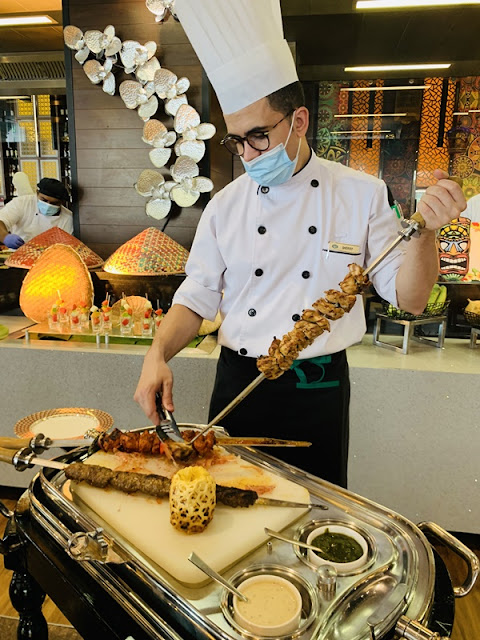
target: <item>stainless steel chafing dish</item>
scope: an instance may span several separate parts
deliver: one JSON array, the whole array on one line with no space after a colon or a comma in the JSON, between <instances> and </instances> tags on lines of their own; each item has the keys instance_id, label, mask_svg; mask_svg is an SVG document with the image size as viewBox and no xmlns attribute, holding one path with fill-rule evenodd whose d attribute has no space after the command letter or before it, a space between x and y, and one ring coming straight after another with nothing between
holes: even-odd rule
<instances>
[{"instance_id":1,"label":"stainless steel chafing dish","mask_svg":"<svg viewBox=\"0 0 480 640\"><path fill-rule=\"evenodd\" d=\"M311 510L282 533L295 541L305 542L310 531L320 524L339 523L361 532L368 544L368 558L363 566L349 573L336 574L319 569L309 562L306 549L273 538L222 573L235 587L248 577L264 573L279 575L293 582L302 595L302 618L298 629L283 639L297 638L304 640L375 640L391 638L405 638L409 640L434 640L449 636L451 623L434 622L436 574L434 553L426 535L432 535L454 550L468 565L468 575L464 584L452 590L457 598L468 594L475 582L479 569L477 557L452 536L433 523L415 525L403 517L375 503L292 467L270 456L253 450L232 448L232 452L279 475L307 487L312 499L329 506L327 511ZM232 596L215 582L196 588L186 586L145 557L85 505L74 503L61 491L66 480L63 471L44 469L37 476L16 509L26 511L70 557L75 559L142 628L148 638L206 638L220 640L255 638L236 624L232 610ZM58 458L66 463L81 460L86 454L84 448ZM442 630L439 634L431 628L435 625Z\"/></svg>"}]
</instances>

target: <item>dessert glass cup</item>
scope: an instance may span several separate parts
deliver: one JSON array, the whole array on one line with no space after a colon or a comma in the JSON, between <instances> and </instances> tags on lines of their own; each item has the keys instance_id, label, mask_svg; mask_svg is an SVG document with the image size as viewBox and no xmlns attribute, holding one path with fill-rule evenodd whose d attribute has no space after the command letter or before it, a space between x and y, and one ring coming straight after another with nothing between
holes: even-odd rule
<instances>
[{"instance_id":1,"label":"dessert glass cup","mask_svg":"<svg viewBox=\"0 0 480 640\"><path fill-rule=\"evenodd\" d=\"M133 319L131 315L125 316L120 315L120 331L121 335L130 335L132 331L133 325Z\"/></svg>"},{"instance_id":2,"label":"dessert glass cup","mask_svg":"<svg viewBox=\"0 0 480 640\"><path fill-rule=\"evenodd\" d=\"M111 310L107 311L101 311L103 318L103 323L104 331L109 332L112 330L112 321Z\"/></svg>"},{"instance_id":3,"label":"dessert glass cup","mask_svg":"<svg viewBox=\"0 0 480 640\"><path fill-rule=\"evenodd\" d=\"M142 336L151 336L153 331L153 320L150 316L149 318L142 318Z\"/></svg>"},{"instance_id":4,"label":"dessert glass cup","mask_svg":"<svg viewBox=\"0 0 480 640\"><path fill-rule=\"evenodd\" d=\"M103 317L101 313L97 311L98 315L94 316L92 312L92 314L90 319L91 323L92 331L94 334L98 334L102 332L103 330Z\"/></svg>"}]
</instances>

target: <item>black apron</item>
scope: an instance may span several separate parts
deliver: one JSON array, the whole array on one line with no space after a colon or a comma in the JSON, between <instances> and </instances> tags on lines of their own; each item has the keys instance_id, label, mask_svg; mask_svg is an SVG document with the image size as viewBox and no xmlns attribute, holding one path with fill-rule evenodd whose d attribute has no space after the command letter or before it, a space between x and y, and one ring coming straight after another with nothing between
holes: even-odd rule
<instances>
[{"instance_id":1,"label":"black apron","mask_svg":"<svg viewBox=\"0 0 480 640\"><path fill-rule=\"evenodd\" d=\"M229 414L221 421L221 425L233 436L262 436L311 441L313 446L307 448L265 448L264 451L313 474L343 487L347 487L347 463L348 455L350 386L346 353L342 351L327 356L295 361L291 369L274 381L264 380ZM241 356L226 347L222 347L209 411L209 422L259 374L254 358Z\"/></svg>"}]
</instances>

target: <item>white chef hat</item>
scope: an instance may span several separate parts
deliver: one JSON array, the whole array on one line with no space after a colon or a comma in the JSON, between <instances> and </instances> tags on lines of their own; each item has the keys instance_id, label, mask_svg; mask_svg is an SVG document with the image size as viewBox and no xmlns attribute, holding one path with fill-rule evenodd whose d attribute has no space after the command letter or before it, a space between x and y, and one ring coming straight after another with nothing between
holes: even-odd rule
<instances>
[{"instance_id":1,"label":"white chef hat","mask_svg":"<svg viewBox=\"0 0 480 640\"><path fill-rule=\"evenodd\" d=\"M224 114L231 114L274 92L298 80L298 76L290 49L283 35L280 0L176 0L175 11L193 47L215 90Z\"/></svg>"}]
</instances>

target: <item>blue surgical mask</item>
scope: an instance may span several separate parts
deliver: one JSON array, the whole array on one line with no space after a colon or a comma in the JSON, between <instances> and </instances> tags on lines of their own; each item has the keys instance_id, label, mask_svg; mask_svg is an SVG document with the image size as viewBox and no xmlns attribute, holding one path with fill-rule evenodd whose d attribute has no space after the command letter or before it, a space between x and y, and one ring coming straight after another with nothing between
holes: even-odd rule
<instances>
[{"instance_id":1,"label":"blue surgical mask","mask_svg":"<svg viewBox=\"0 0 480 640\"><path fill-rule=\"evenodd\" d=\"M241 157L242 162L247 173L254 181L263 186L276 186L287 182L293 175L297 162L300 150L301 139L299 142L297 153L295 158L291 160L288 155L286 149L293 127L295 112L294 112L290 129L287 139L285 143L281 143L272 149L262 154L250 161L246 161Z\"/></svg>"},{"instance_id":2,"label":"blue surgical mask","mask_svg":"<svg viewBox=\"0 0 480 640\"><path fill-rule=\"evenodd\" d=\"M52 216L56 214L60 211L60 206L58 205L53 205L41 200L38 200L38 208L40 213L46 216Z\"/></svg>"}]
</instances>

